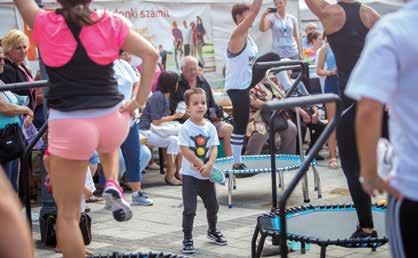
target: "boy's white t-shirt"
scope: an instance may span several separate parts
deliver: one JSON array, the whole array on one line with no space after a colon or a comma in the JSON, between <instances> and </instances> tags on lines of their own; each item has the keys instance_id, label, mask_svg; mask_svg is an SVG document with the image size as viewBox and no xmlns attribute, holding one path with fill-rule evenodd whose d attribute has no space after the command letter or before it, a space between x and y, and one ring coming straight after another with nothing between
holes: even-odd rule
<instances>
[{"instance_id":1,"label":"boy's white t-shirt","mask_svg":"<svg viewBox=\"0 0 418 258\"><path fill-rule=\"evenodd\" d=\"M205 159L209 158L211 146L219 146L219 141L216 129L212 123L205 119L204 125L198 125L194 123L189 119L180 127L178 136L180 146L186 146L190 148L199 158ZM200 172L193 168L191 163L187 159L183 157L182 162L182 167L181 171L182 175L192 176L199 179L206 180L210 177L205 177L200 174ZM201 160L205 163L206 163L206 160Z\"/></svg>"}]
</instances>

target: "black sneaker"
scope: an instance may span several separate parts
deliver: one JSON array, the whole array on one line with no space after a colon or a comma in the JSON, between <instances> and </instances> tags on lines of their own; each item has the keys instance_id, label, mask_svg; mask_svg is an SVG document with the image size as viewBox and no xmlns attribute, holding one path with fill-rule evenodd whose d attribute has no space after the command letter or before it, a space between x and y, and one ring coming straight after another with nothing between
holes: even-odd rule
<instances>
[{"instance_id":1,"label":"black sneaker","mask_svg":"<svg viewBox=\"0 0 418 258\"><path fill-rule=\"evenodd\" d=\"M367 240L371 239L376 238L378 237L377 233L374 229L371 233L364 232L360 227L357 227L356 231L351 235L350 239L355 240ZM356 246L362 246L366 247L370 245L371 244L365 243L364 245L361 243L357 243L353 245Z\"/></svg>"},{"instance_id":2,"label":"black sneaker","mask_svg":"<svg viewBox=\"0 0 418 258\"><path fill-rule=\"evenodd\" d=\"M371 233L367 233L363 231L360 227L357 227L356 231L351 235L350 239L356 239L373 238L377 238L378 236L376 231L374 229Z\"/></svg>"},{"instance_id":3,"label":"black sneaker","mask_svg":"<svg viewBox=\"0 0 418 258\"><path fill-rule=\"evenodd\" d=\"M183 244L182 253L187 254L194 254L196 250L195 249L193 245L193 240L191 239L185 239L184 241L183 239Z\"/></svg>"},{"instance_id":4,"label":"black sneaker","mask_svg":"<svg viewBox=\"0 0 418 258\"><path fill-rule=\"evenodd\" d=\"M238 178L245 178L254 176L258 173L250 173L247 172L243 173L235 173L235 177ZM241 163L237 165L234 164L232 167L233 170L237 170L239 171L243 170L247 170L248 168L245 164Z\"/></svg>"},{"instance_id":5,"label":"black sneaker","mask_svg":"<svg viewBox=\"0 0 418 258\"><path fill-rule=\"evenodd\" d=\"M227 245L227 241L224 237L222 233L218 230L214 231L216 232L208 232L207 237L208 235L208 239L212 240L215 243L219 245L223 246Z\"/></svg>"},{"instance_id":6,"label":"black sneaker","mask_svg":"<svg viewBox=\"0 0 418 258\"><path fill-rule=\"evenodd\" d=\"M246 164L241 163L239 164L234 164L232 167L233 170L245 170L249 168L245 165Z\"/></svg>"}]
</instances>

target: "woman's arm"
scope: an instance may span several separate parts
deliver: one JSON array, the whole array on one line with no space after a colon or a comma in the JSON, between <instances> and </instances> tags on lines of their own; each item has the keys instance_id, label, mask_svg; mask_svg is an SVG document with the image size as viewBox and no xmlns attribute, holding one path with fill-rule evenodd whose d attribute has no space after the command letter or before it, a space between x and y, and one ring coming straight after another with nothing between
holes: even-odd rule
<instances>
[{"instance_id":1,"label":"woman's arm","mask_svg":"<svg viewBox=\"0 0 418 258\"><path fill-rule=\"evenodd\" d=\"M36 1L30 0L13 0L16 5L25 23L29 25L29 27L33 28L33 26L37 13L41 10L35 2Z\"/></svg>"},{"instance_id":2,"label":"woman's arm","mask_svg":"<svg viewBox=\"0 0 418 258\"><path fill-rule=\"evenodd\" d=\"M298 50L298 56L301 58L299 59L303 59L303 51L301 41L299 29L298 23L295 18L294 23L294 37L297 44Z\"/></svg>"},{"instance_id":3,"label":"woman's arm","mask_svg":"<svg viewBox=\"0 0 418 258\"><path fill-rule=\"evenodd\" d=\"M325 63L325 47L322 47L319 51L318 59L317 61L316 72L318 76L330 76L330 72L324 69Z\"/></svg>"},{"instance_id":4,"label":"woman's arm","mask_svg":"<svg viewBox=\"0 0 418 258\"><path fill-rule=\"evenodd\" d=\"M262 1L263 0L254 0L252 5L251 6L248 14L246 18L236 27L231 36L231 38L228 46L228 50L232 53L237 53L241 51L244 47L247 41L248 33L248 31L254 22L257 15L261 7Z\"/></svg>"},{"instance_id":5,"label":"woman's arm","mask_svg":"<svg viewBox=\"0 0 418 258\"><path fill-rule=\"evenodd\" d=\"M160 125L161 123L168 122L178 119L183 117L184 114L180 113L175 113L175 114L167 116L165 116L160 119L156 120L152 120L152 124L155 125Z\"/></svg>"},{"instance_id":6,"label":"woman's arm","mask_svg":"<svg viewBox=\"0 0 418 258\"><path fill-rule=\"evenodd\" d=\"M25 106L22 106L11 104L5 101L1 98L0 99L0 113L7 116L24 115L28 115L33 117L33 113L32 110Z\"/></svg>"},{"instance_id":7,"label":"woman's arm","mask_svg":"<svg viewBox=\"0 0 418 258\"><path fill-rule=\"evenodd\" d=\"M331 4L326 1L322 0L305 0L305 2L310 10L320 19L322 20L327 14L325 10L327 9L325 8Z\"/></svg>"},{"instance_id":8,"label":"woman's arm","mask_svg":"<svg viewBox=\"0 0 418 258\"><path fill-rule=\"evenodd\" d=\"M269 10L265 11L262 15L259 26L259 30L262 32L266 32L267 30L271 28L272 24L270 20L266 18L268 17L267 16L271 13L268 11Z\"/></svg>"},{"instance_id":9,"label":"woman's arm","mask_svg":"<svg viewBox=\"0 0 418 258\"><path fill-rule=\"evenodd\" d=\"M136 106L144 106L151 90L151 86L152 80L155 70L159 55L156 49L145 39L137 33L131 30L128 35L125 42L124 46L122 48L126 51L131 53L139 57L143 60L142 67L142 75L138 92L135 97L133 101ZM136 107L131 107L134 109Z\"/></svg>"}]
</instances>

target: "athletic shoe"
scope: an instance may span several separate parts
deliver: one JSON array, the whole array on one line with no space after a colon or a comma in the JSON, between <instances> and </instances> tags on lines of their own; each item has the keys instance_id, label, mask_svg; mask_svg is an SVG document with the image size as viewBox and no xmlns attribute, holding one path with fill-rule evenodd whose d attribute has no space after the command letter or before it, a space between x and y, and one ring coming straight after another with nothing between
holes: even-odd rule
<instances>
[{"instance_id":1,"label":"athletic shoe","mask_svg":"<svg viewBox=\"0 0 418 258\"><path fill-rule=\"evenodd\" d=\"M132 200L131 204L133 205L146 206L150 206L154 204L153 200L149 199L150 198L143 193L144 192L139 191L137 196L132 195Z\"/></svg>"},{"instance_id":2,"label":"athletic shoe","mask_svg":"<svg viewBox=\"0 0 418 258\"><path fill-rule=\"evenodd\" d=\"M218 230L214 231L216 232L208 232L207 235L208 239L209 239L215 243L219 245L223 246L227 245L227 241L224 237L222 233Z\"/></svg>"},{"instance_id":3,"label":"athletic shoe","mask_svg":"<svg viewBox=\"0 0 418 258\"><path fill-rule=\"evenodd\" d=\"M356 231L351 235L350 239L356 239L373 238L377 238L377 233L374 229L371 233L367 233L363 231L360 227L357 227Z\"/></svg>"},{"instance_id":4,"label":"athletic shoe","mask_svg":"<svg viewBox=\"0 0 418 258\"><path fill-rule=\"evenodd\" d=\"M238 164L234 164L232 168L234 170L244 170L248 169L246 165L242 163Z\"/></svg>"},{"instance_id":5,"label":"athletic shoe","mask_svg":"<svg viewBox=\"0 0 418 258\"><path fill-rule=\"evenodd\" d=\"M246 178L251 177L256 175L258 173L250 173L246 172L244 173L236 173L235 176L237 178ZM248 168L245 164L241 163L237 165L234 164L232 167L233 170L239 170L237 171L243 170L247 170Z\"/></svg>"},{"instance_id":6,"label":"athletic shoe","mask_svg":"<svg viewBox=\"0 0 418 258\"><path fill-rule=\"evenodd\" d=\"M357 240L366 240L373 239L378 237L377 233L374 229L371 233L367 233L362 230L358 225L357 228L355 232L351 235L350 239ZM352 246L354 247L367 247L371 244L365 243L364 245L361 243L357 243Z\"/></svg>"},{"instance_id":7,"label":"athletic shoe","mask_svg":"<svg viewBox=\"0 0 418 258\"><path fill-rule=\"evenodd\" d=\"M126 221L132 218L132 211L129 203L124 199L123 195L123 191L119 186L114 180L107 180L104 192L103 191L103 196L106 202L111 205L112 211L113 216L115 220L120 221Z\"/></svg>"},{"instance_id":8,"label":"athletic shoe","mask_svg":"<svg viewBox=\"0 0 418 258\"><path fill-rule=\"evenodd\" d=\"M195 249L193 245L193 240L191 239L185 239L184 241L183 239L183 244L182 253L187 254L194 254L196 250Z\"/></svg>"}]
</instances>

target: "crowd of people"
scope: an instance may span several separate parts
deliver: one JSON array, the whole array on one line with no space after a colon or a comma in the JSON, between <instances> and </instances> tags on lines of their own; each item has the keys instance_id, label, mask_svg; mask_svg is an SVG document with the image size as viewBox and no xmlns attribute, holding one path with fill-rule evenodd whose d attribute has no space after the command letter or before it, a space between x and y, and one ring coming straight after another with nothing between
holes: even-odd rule
<instances>
[{"instance_id":1,"label":"crowd of people","mask_svg":"<svg viewBox=\"0 0 418 258\"><path fill-rule=\"evenodd\" d=\"M225 54L225 90L232 101L232 119L226 119L224 110L217 104L211 87L202 70L203 63L202 53L205 31L201 17L196 17L196 23L184 21L182 30L173 22L172 31L176 64L180 73L165 70L166 52L161 45L158 52L146 40L129 28L128 22L111 13L89 9L90 0L58 0L62 7L53 12L40 9L33 1L15 0L24 21L32 28L49 80L49 90L31 89L0 92L0 133L15 127L29 143L44 123L48 120L48 135L35 147L44 153L44 166L48 174L46 183L53 193L57 208L57 248L67 257L83 257L86 251L78 225L81 212L85 210L84 201L95 201L93 178L99 177L97 186L102 188L101 195L117 221L127 221L133 216L131 205L149 206L155 203L141 190L142 173L147 166L153 167L152 150L161 147L166 169L164 181L167 185L182 186L183 202L183 253L190 254L195 252L192 233L197 197L201 197L207 210L208 238L219 245L226 245L227 241L217 226L218 205L214 183L209 178L218 154L218 145L222 145L223 155L233 157L233 169L246 170L242 155L260 155L269 138L269 131L274 128L276 153L301 154L296 123L296 113L302 118L301 139L310 131L309 151L324 129L327 121L322 115L318 106L303 106L291 111L283 111L271 122L270 113L262 108L265 102L283 97L293 84L292 71L283 71L264 79L265 71L254 70L254 63L268 61L304 60L316 66L315 74L323 79L323 92L342 96L345 111L340 124L328 140L329 168L338 169L337 144L342 167L358 217L358 225L351 237L359 240L378 237L373 224L370 195L386 190L390 195L390 214L394 231L391 236L393 257L414 257L413 232L407 225L413 223L417 211L414 161L408 158L409 153L418 151L414 138L405 134L405 130L417 131L404 115L409 112L415 117L416 92L409 87L416 77L416 63L409 54L418 50L407 41L416 20L417 0L413 1L397 14L379 22L380 16L372 9L356 1L342 0L333 5L321 0L306 0L307 5L320 20L325 31L321 33L313 22L306 25L305 35L301 36L297 19L286 11L287 0L274 0L274 7L262 12L259 29L262 33L271 30L273 38L271 51L260 56L256 43L248 33L260 11L263 0L254 0L251 5L235 4L230 12L236 25L230 36ZM2 85L40 80L24 65L29 41L23 31L11 30L3 36L0 49L0 77ZM386 116L383 105L391 112L391 136L400 159L395 179L389 182L377 175L376 147L379 136L387 137ZM20 155L1 159L1 167L15 192L19 192ZM309 96L309 87L300 81L291 97ZM132 193L131 201L125 200L120 181L123 174ZM326 112L328 118L334 117L336 106L327 103ZM398 32L389 22L404 23L406 32ZM143 59L140 68L131 64L131 54ZM22 226L15 238L28 239L27 229ZM30 257L31 244L19 251ZM0 202L0 210L4 207L16 208L13 204ZM390 65L384 76L379 73L384 65ZM11 220L12 213L3 215ZM6 180L0 175L0 185ZM370 57L377 61L369 64ZM401 235L403 241L394 240ZM373 72L364 73L367 68Z\"/></svg>"}]
</instances>

